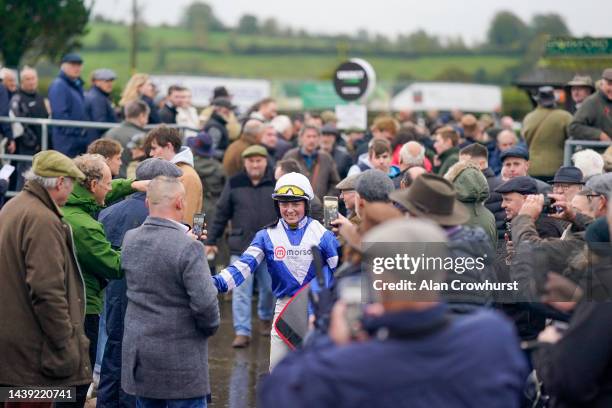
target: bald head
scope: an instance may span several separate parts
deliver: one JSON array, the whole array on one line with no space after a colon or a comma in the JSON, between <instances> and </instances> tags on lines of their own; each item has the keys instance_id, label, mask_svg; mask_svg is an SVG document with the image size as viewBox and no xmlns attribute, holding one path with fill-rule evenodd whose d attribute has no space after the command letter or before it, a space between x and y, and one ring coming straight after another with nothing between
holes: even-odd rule
<instances>
[{"instance_id":1,"label":"bald head","mask_svg":"<svg viewBox=\"0 0 612 408\"><path fill-rule=\"evenodd\" d=\"M411 141L404 144L400 150L400 166L401 170L414 166L423 166L424 162L425 148L419 142Z\"/></svg>"},{"instance_id":2,"label":"bald head","mask_svg":"<svg viewBox=\"0 0 612 408\"><path fill-rule=\"evenodd\" d=\"M183 216L185 202L185 190L178 178L163 176L158 176L151 181L147 189L146 203L150 211L151 216L170 219L180 222Z\"/></svg>"},{"instance_id":3,"label":"bald head","mask_svg":"<svg viewBox=\"0 0 612 408\"><path fill-rule=\"evenodd\" d=\"M506 129L500 132L497 136L497 145L500 151L504 151L509 149L517 144L517 138L515 133L511 130Z\"/></svg>"}]
</instances>

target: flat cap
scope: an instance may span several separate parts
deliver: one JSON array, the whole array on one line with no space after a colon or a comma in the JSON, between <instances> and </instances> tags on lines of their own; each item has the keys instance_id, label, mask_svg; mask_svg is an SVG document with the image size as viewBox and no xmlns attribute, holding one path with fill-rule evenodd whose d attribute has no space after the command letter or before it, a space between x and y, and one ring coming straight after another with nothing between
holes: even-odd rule
<instances>
[{"instance_id":1,"label":"flat cap","mask_svg":"<svg viewBox=\"0 0 612 408\"><path fill-rule=\"evenodd\" d=\"M352 175L347 177L342 180L335 186L337 189L342 191L355 190L356 188L357 181L360 175L361 174L354 174Z\"/></svg>"},{"instance_id":2,"label":"flat cap","mask_svg":"<svg viewBox=\"0 0 612 408\"><path fill-rule=\"evenodd\" d=\"M117 77L116 73L113 70L105 68L100 68L102 69L97 69L93 71L92 75L92 79L94 80L111 81L116 79Z\"/></svg>"},{"instance_id":3,"label":"flat cap","mask_svg":"<svg viewBox=\"0 0 612 408\"><path fill-rule=\"evenodd\" d=\"M578 168L574 166L563 166L558 169L551 183L579 184L584 184L583 179L583 175L582 171Z\"/></svg>"},{"instance_id":4,"label":"flat cap","mask_svg":"<svg viewBox=\"0 0 612 408\"><path fill-rule=\"evenodd\" d=\"M395 190L394 184L391 180L388 175L381 171L376 169L370 169L361 173L356 183L356 190L360 196L362 198L368 202L389 202L389 194Z\"/></svg>"},{"instance_id":5,"label":"flat cap","mask_svg":"<svg viewBox=\"0 0 612 408\"><path fill-rule=\"evenodd\" d=\"M502 162L507 158L512 157L517 158L521 158L525 160L529 160L529 153L527 149L521 146L513 146L513 147L504 151L500 154L500 158Z\"/></svg>"},{"instance_id":6,"label":"flat cap","mask_svg":"<svg viewBox=\"0 0 612 408\"><path fill-rule=\"evenodd\" d=\"M495 191L502 194L507 193L513 193L513 192L525 195L534 194L538 193L537 185L534 179L528 176L519 176L511 179L505 182L496 188Z\"/></svg>"},{"instance_id":7,"label":"flat cap","mask_svg":"<svg viewBox=\"0 0 612 408\"><path fill-rule=\"evenodd\" d=\"M590 189L594 192L608 197L612 194L612 173L604 173L604 174L592 176L586 183L586 187Z\"/></svg>"},{"instance_id":8,"label":"flat cap","mask_svg":"<svg viewBox=\"0 0 612 408\"><path fill-rule=\"evenodd\" d=\"M609 80L607 81L612 81L612 68L608 68L604 70L602 74L602 79Z\"/></svg>"},{"instance_id":9,"label":"flat cap","mask_svg":"<svg viewBox=\"0 0 612 408\"><path fill-rule=\"evenodd\" d=\"M246 149L242 152L241 156L242 158L246 158L256 156L268 157L268 153L264 146L258 145L251 145Z\"/></svg>"},{"instance_id":10,"label":"flat cap","mask_svg":"<svg viewBox=\"0 0 612 408\"><path fill-rule=\"evenodd\" d=\"M182 170L174 164L168 161L158 158L150 158L141 162L137 167L135 172L136 180L151 180L158 176L177 177L181 177L183 174Z\"/></svg>"},{"instance_id":11,"label":"flat cap","mask_svg":"<svg viewBox=\"0 0 612 408\"><path fill-rule=\"evenodd\" d=\"M48 150L37 153L33 158L32 170L35 174L41 177L58 177L62 176L80 180L84 180L85 176L82 172L70 158L59 152L54 150Z\"/></svg>"},{"instance_id":12,"label":"flat cap","mask_svg":"<svg viewBox=\"0 0 612 408\"><path fill-rule=\"evenodd\" d=\"M83 63L83 59L81 57L78 53L66 53L62 58L61 63L76 63L81 64Z\"/></svg>"},{"instance_id":13,"label":"flat cap","mask_svg":"<svg viewBox=\"0 0 612 408\"><path fill-rule=\"evenodd\" d=\"M328 124L321 127L321 134L333 135L337 137L341 136L339 131L334 125Z\"/></svg>"}]
</instances>

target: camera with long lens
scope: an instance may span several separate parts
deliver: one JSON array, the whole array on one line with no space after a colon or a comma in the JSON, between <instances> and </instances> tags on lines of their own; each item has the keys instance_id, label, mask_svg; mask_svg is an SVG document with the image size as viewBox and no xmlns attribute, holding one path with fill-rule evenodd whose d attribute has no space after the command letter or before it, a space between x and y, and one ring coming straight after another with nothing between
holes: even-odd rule
<instances>
[{"instance_id":1,"label":"camera with long lens","mask_svg":"<svg viewBox=\"0 0 612 408\"><path fill-rule=\"evenodd\" d=\"M562 207L558 206L555 205L555 199L551 197L547 194L544 194L544 203L542 211L543 214L557 214L562 212L563 211Z\"/></svg>"}]
</instances>

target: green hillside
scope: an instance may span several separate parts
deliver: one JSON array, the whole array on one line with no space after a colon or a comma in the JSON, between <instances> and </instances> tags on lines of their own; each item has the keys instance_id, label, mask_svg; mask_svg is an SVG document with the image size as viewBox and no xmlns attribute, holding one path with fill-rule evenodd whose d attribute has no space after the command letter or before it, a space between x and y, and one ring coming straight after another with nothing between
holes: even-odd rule
<instances>
[{"instance_id":1,"label":"green hillside","mask_svg":"<svg viewBox=\"0 0 612 408\"><path fill-rule=\"evenodd\" d=\"M369 56L359 52L360 44L334 42L324 38L273 37L237 35L233 33L216 32L197 35L184 29L172 27L148 27L141 30L141 49L138 54L138 71L154 73L179 73L250 78L285 79L327 79L340 61L352 56L363 56L372 63L380 80L416 79L425 80L435 79L451 69L470 76L479 71L490 76L498 75L508 68L518 63L518 57L479 55L405 57L393 56ZM108 67L116 70L120 76L119 82L124 82L129 75L129 56L128 52L129 30L127 26L107 23L92 23L88 34L84 37L82 53L85 59L85 74L97 67Z\"/></svg>"}]
</instances>

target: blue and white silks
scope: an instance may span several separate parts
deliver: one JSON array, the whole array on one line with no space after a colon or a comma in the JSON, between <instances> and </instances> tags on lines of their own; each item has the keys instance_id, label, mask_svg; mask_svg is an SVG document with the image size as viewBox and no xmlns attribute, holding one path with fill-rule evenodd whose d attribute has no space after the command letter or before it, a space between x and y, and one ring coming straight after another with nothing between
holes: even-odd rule
<instances>
[{"instance_id":1,"label":"blue and white silks","mask_svg":"<svg viewBox=\"0 0 612 408\"><path fill-rule=\"evenodd\" d=\"M265 259L271 277L273 294L278 298L290 297L315 277L315 268L313 262L312 247L317 246L321 252L326 286L330 286L333 280L333 273L338 264L338 242L335 236L317 221L309 217L304 217L295 229L291 229L285 221L281 219L276 225L258 231L250 245L243 253L238 260L213 277L215 285L220 292L226 292L241 284L258 266Z\"/></svg>"}]
</instances>

